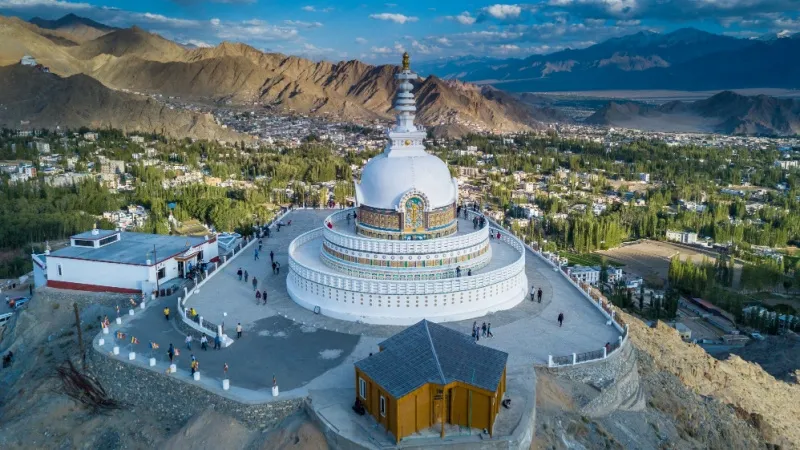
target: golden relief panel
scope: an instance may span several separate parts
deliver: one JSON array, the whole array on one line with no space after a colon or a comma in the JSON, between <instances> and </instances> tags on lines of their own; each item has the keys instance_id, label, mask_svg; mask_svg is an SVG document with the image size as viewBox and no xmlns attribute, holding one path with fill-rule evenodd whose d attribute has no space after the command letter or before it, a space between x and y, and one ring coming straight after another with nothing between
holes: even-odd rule
<instances>
[{"instance_id":1,"label":"golden relief panel","mask_svg":"<svg viewBox=\"0 0 800 450\"><path fill-rule=\"evenodd\" d=\"M451 208L442 211L432 212L428 214L428 228L431 229L439 228L451 224L455 219L455 211Z\"/></svg>"},{"instance_id":2,"label":"golden relief panel","mask_svg":"<svg viewBox=\"0 0 800 450\"><path fill-rule=\"evenodd\" d=\"M399 231L399 217L395 214L389 214L376 212L363 209L360 209L359 214L359 222L365 225L377 228L391 230L395 230Z\"/></svg>"}]
</instances>

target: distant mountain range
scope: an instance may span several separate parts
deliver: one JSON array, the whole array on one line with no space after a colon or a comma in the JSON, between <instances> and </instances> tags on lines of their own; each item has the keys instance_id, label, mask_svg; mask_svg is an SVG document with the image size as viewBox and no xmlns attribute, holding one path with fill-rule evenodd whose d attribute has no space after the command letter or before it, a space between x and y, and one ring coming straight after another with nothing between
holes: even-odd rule
<instances>
[{"instance_id":1,"label":"distant mountain range","mask_svg":"<svg viewBox=\"0 0 800 450\"><path fill-rule=\"evenodd\" d=\"M780 33L758 39L742 39L714 34L691 28L686 28L663 34L645 31L627 36L611 39L583 49L575 50L569 49L545 55L533 55L523 59L505 59L468 57L439 61L429 61L416 65L422 74L433 74L446 79L454 79L492 85L500 89L516 92L586 91L591 90L648 90L661 89L684 90L716 90L750 88L800 88L800 34Z\"/></svg>"},{"instance_id":2,"label":"distant mountain range","mask_svg":"<svg viewBox=\"0 0 800 450\"><path fill-rule=\"evenodd\" d=\"M390 120L393 116L392 103L397 84L393 77L399 69L397 65L372 66L355 60L337 63L321 62L275 53L265 53L244 44L224 42L215 47L191 49L139 28L115 29L75 16L67 16L56 21L35 20L47 29L17 19L0 16L0 65L16 64L27 53L62 77L83 73L112 89L180 97L187 100L272 108L277 112L294 112L357 121ZM421 123L432 128L435 133L456 135L476 131L506 132L531 130L541 127L540 120L547 118L548 110L515 99L491 88L431 76L419 81L415 89ZM80 30L81 36L74 36L72 30ZM92 32L99 36L86 39Z\"/></svg>"},{"instance_id":3,"label":"distant mountain range","mask_svg":"<svg viewBox=\"0 0 800 450\"><path fill-rule=\"evenodd\" d=\"M586 119L587 124L622 127L658 131L687 132L712 132L728 134L777 136L800 135L800 100L792 99L780 99L763 95L755 96L745 96L729 91L725 91L706 99L693 102L672 101L659 106L654 106L630 102L611 102Z\"/></svg>"},{"instance_id":4,"label":"distant mountain range","mask_svg":"<svg viewBox=\"0 0 800 450\"><path fill-rule=\"evenodd\" d=\"M149 98L112 90L87 75L79 74L63 78L55 74L41 72L33 67L18 65L0 66L0 127L12 128L77 128L84 126L95 128L113 127L128 132L156 132L176 138L188 137L232 141L238 141L250 138L217 125L212 115L172 109Z\"/></svg>"}]
</instances>

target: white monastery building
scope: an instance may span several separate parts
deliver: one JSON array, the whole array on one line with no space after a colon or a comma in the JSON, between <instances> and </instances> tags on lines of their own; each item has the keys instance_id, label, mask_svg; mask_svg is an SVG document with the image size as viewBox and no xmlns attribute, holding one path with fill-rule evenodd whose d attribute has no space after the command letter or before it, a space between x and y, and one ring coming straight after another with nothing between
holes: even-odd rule
<instances>
[{"instance_id":1,"label":"white monastery building","mask_svg":"<svg viewBox=\"0 0 800 450\"><path fill-rule=\"evenodd\" d=\"M217 237L201 237L171 236L142 233L94 229L71 237L69 246L52 252L46 249L45 254L33 254L35 285L66 289L106 292L137 293L150 293L171 280L186 277L192 268L203 262L214 262L218 260Z\"/></svg>"},{"instance_id":2,"label":"white monastery building","mask_svg":"<svg viewBox=\"0 0 800 450\"><path fill-rule=\"evenodd\" d=\"M290 245L287 290L293 300L304 307L334 318L378 324L409 325L424 319L437 322L467 319L516 306L526 295L525 246L512 235L494 227L481 214L459 205L458 184L443 161L425 151L423 141L427 132L414 124L416 108L411 81L418 77L410 71L406 53L401 71L395 76L400 82L394 106L398 114L395 126L388 133L388 143L384 151L366 164L355 187L355 208L339 211L327 217L321 227L299 236Z\"/></svg>"}]
</instances>

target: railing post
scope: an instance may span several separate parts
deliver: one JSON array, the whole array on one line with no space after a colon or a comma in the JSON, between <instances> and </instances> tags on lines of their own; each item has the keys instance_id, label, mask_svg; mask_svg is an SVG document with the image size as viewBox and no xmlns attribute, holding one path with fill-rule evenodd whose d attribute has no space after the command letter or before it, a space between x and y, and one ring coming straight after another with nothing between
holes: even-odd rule
<instances>
[{"instance_id":1,"label":"railing post","mask_svg":"<svg viewBox=\"0 0 800 450\"><path fill-rule=\"evenodd\" d=\"M607 354L607 347L604 346L603 349L603 359L606 359L608 355Z\"/></svg>"},{"instance_id":2,"label":"railing post","mask_svg":"<svg viewBox=\"0 0 800 450\"><path fill-rule=\"evenodd\" d=\"M572 354L573 359L572 363L573 365L577 364L577 354L575 353Z\"/></svg>"},{"instance_id":3,"label":"railing post","mask_svg":"<svg viewBox=\"0 0 800 450\"><path fill-rule=\"evenodd\" d=\"M548 367L554 367L553 359L552 355L548 355Z\"/></svg>"}]
</instances>

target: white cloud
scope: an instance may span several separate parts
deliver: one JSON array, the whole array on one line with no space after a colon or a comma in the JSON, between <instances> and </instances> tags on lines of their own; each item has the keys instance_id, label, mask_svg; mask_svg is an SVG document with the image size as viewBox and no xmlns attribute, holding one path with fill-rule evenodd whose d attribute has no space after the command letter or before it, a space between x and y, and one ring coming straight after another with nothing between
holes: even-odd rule
<instances>
[{"instance_id":1,"label":"white cloud","mask_svg":"<svg viewBox=\"0 0 800 450\"><path fill-rule=\"evenodd\" d=\"M449 47L452 46L452 42L446 37L438 37L440 38L436 38L435 41L436 42L441 45Z\"/></svg>"},{"instance_id":2,"label":"white cloud","mask_svg":"<svg viewBox=\"0 0 800 450\"><path fill-rule=\"evenodd\" d=\"M520 16L522 9L519 5L501 4L496 4L484 8L483 11L490 16L496 19L503 20L514 19Z\"/></svg>"},{"instance_id":3,"label":"white cloud","mask_svg":"<svg viewBox=\"0 0 800 450\"><path fill-rule=\"evenodd\" d=\"M407 16L402 14L394 13L382 13L378 14L372 14L368 17L378 20L391 21L400 24L404 24L408 22L414 22L418 21L418 18L413 16Z\"/></svg>"},{"instance_id":4,"label":"white cloud","mask_svg":"<svg viewBox=\"0 0 800 450\"><path fill-rule=\"evenodd\" d=\"M167 17L163 15L151 13L147 12L148 13L131 13L131 17L136 21L140 21L148 23L173 26L174 27L196 27L201 23L195 20L191 20Z\"/></svg>"},{"instance_id":5,"label":"white cloud","mask_svg":"<svg viewBox=\"0 0 800 450\"><path fill-rule=\"evenodd\" d=\"M367 43L368 42L367 39L366 39L362 37L356 37L354 41L358 44L362 44L362 45Z\"/></svg>"},{"instance_id":6,"label":"white cloud","mask_svg":"<svg viewBox=\"0 0 800 450\"><path fill-rule=\"evenodd\" d=\"M308 29L319 28L323 26L323 24L319 22L310 22L291 20L285 20L282 22L286 25L295 27L300 28L304 28Z\"/></svg>"},{"instance_id":7,"label":"white cloud","mask_svg":"<svg viewBox=\"0 0 800 450\"><path fill-rule=\"evenodd\" d=\"M94 8L94 6L88 3L76 2L71 2L59 0L0 0L0 8L15 9L29 9L46 7L64 10L77 10Z\"/></svg>"},{"instance_id":8,"label":"white cloud","mask_svg":"<svg viewBox=\"0 0 800 450\"><path fill-rule=\"evenodd\" d=\"M221 21L217 18L213 18L209 20L212 26L219 26Z\"/></svg>"},{"instance_id":9,"label":"white cloud","mask_svg":"<svg viewBox=\"0 0 800 450\"><path fill-rule=\"evenodd\" d=\"M383 54L389 54L393 53L393 49L389 47L374 47L374 45L371 49L372 53Z\"/></svg>"},{"instance_id":10,"label":"white cloud","mask_svg":"<svg viewBox=\"0 0 800 450\"><path fill-rule=\"evenodd\" d=\"M469 11L465 11L460 14L456 16L446 16L445 19L455 21L463 25L471 25L475 23L477 19L470 15Z\"/></svg>"},{"instance_id":11,"label":"white cloud","mask_svg":"<svg viewBox=\"0 0 800 450\"><path fill-rule=\"evenodd\" d=\"M215 29L216 37L222 40L245 42L267 42L295 40L299 35L297 28L269 25L260 21L256 24L251 21L248 25L242 22L229 24L226 22Z\"/></svg>"},{"instance_id":12,"label":"white cloud","mask_svg":"<svg viewBox=\"0 0 800 450\"><path fill-rule=\"evenodd\" d=\"M308 5L309 6L304 6L301 8L303 11L310 12L320 12L325 13L333 11L335 9L332 7L325 7L327 8L318 9L314 6Z\"/></svg>"},{"instance_id":13,"label":"white cloud","mask_svg":"<svg viewBox=\"0 0 800 450\"><path fill-rule=\"evenodd\" d=\"M204 41L203 41L192 39L189 40L185 42L185 44L190 45L201 48L209 48L214 46Z\"/></svg>"}]
</instances>

